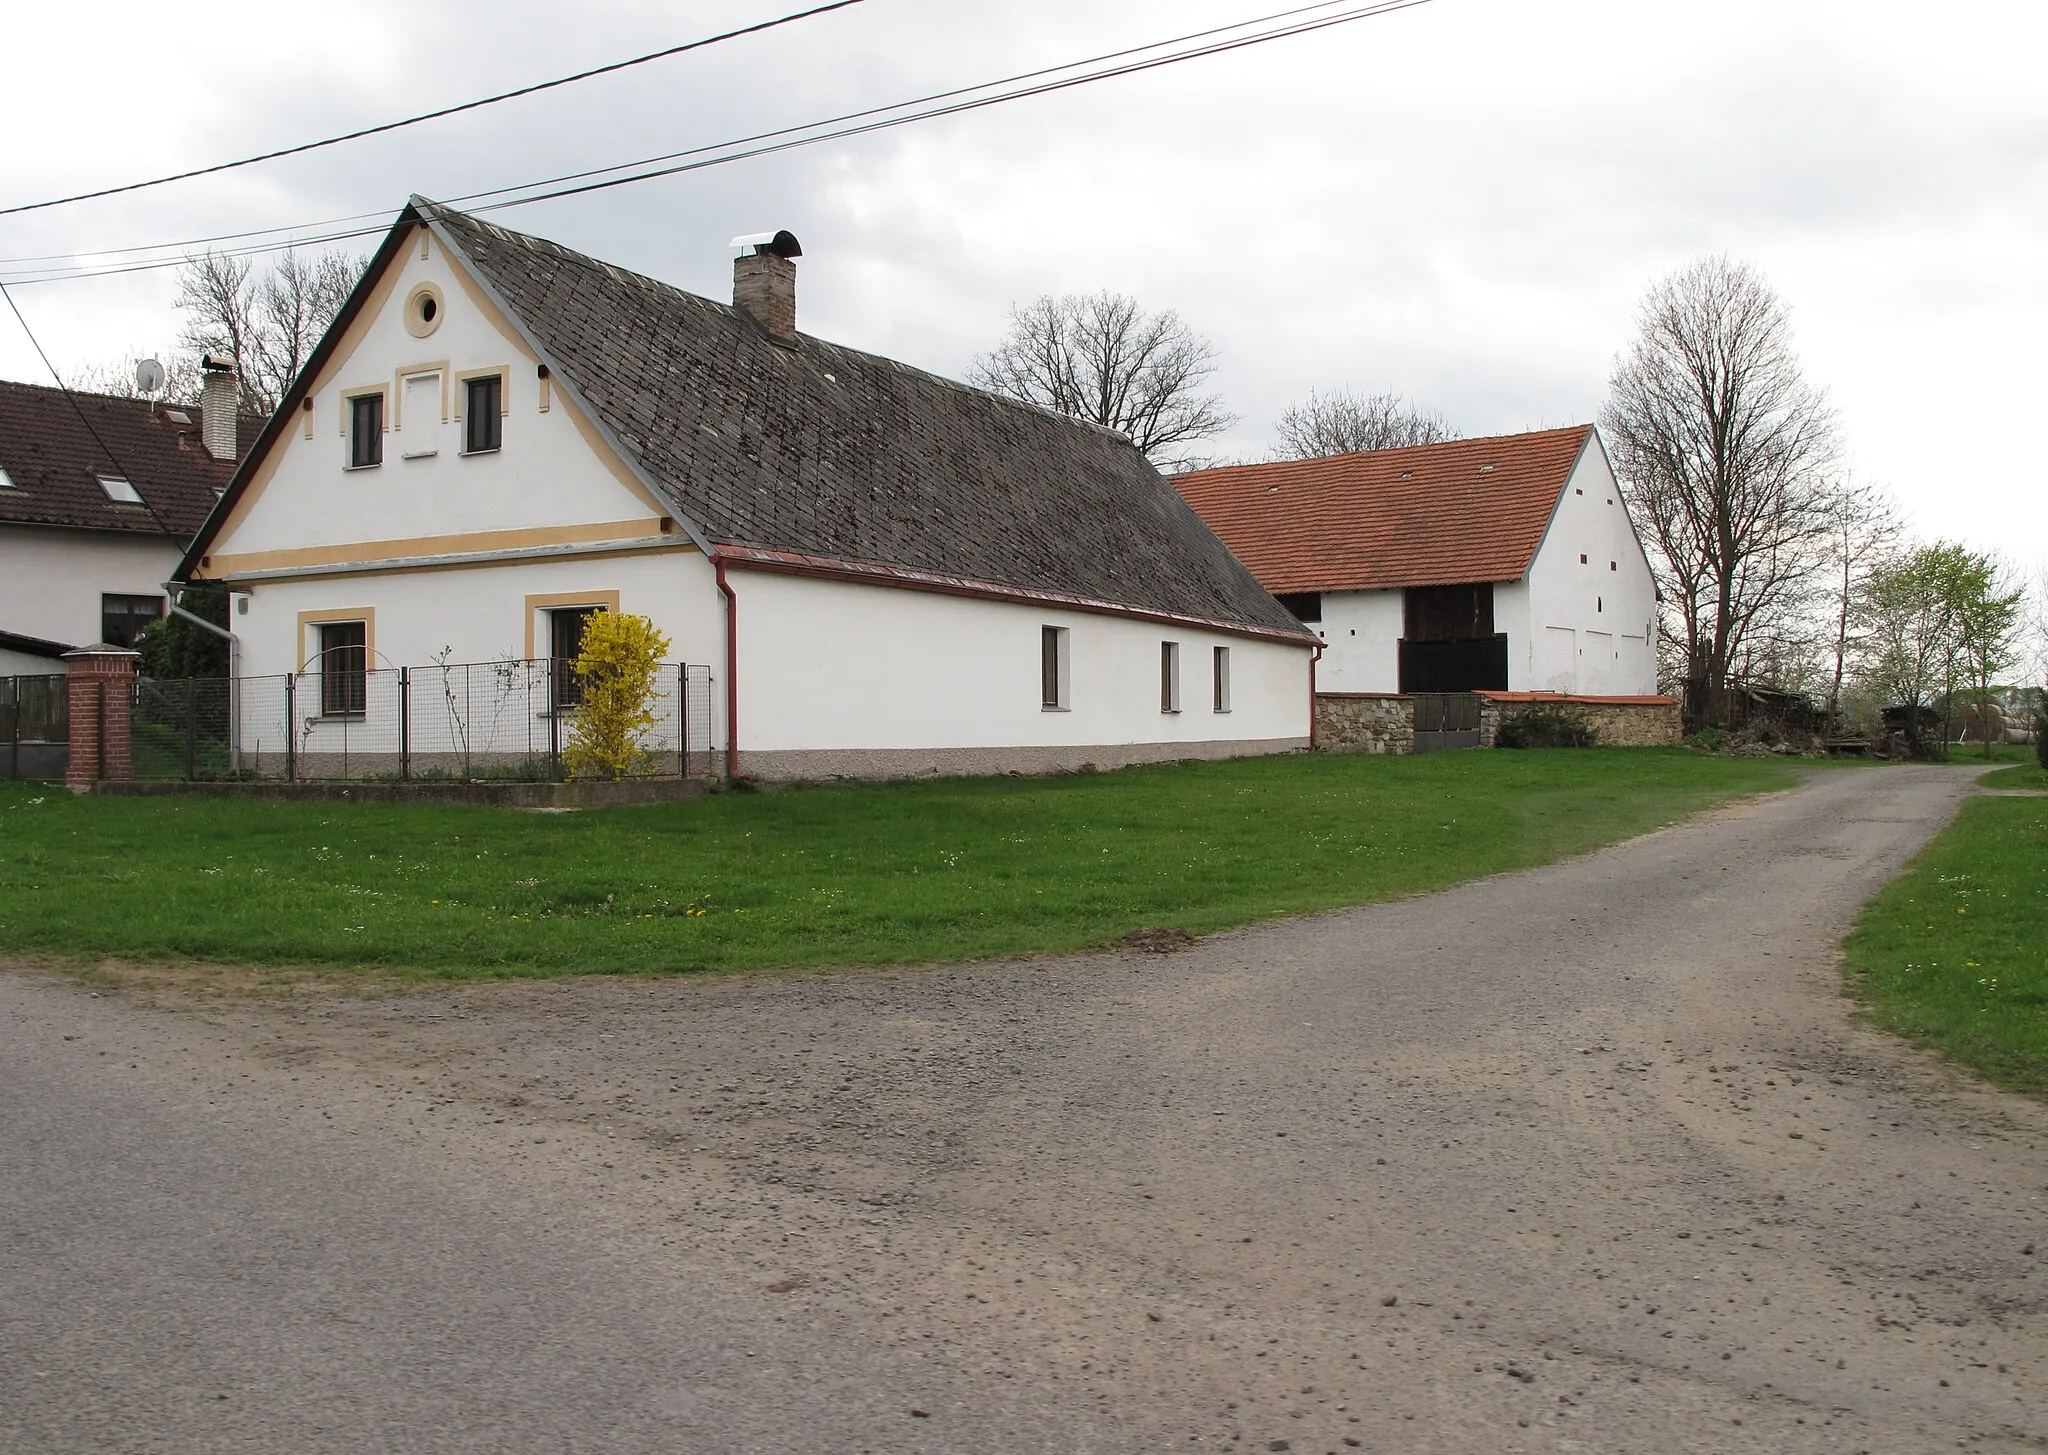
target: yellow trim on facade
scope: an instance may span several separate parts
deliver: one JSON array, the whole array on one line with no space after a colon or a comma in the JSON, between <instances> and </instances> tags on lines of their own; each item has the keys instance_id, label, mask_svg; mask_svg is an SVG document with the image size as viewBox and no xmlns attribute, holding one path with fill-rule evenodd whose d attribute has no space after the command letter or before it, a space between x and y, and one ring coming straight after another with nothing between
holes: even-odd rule
<instances>
[{"instance_id":1,"label":"yellow trim on facade","mask_svg":"<svg viewBox=\"0 0 2048 1455\"><path fill-rule=\"evenodd\" d=\"M334 622L363 621L365 629L365 665L374 668L376 656L376 627L374 607L363 606L302 611L297 614L297 641L299 670L304 671L309 660L306 648L308 626Z\"/></svg>"},{"instance_id":2,"label":"yellow trim on facade","mask_svg":"<svg viewBox=\"0 0 2048 1455\"><path fill-rule=\"evenodd\" d=\"M525 656L528 661L535 660L536 632L537 617L540 611L563 607L598 607L616 613L620 611L620 592L616 590L530 594L525 597Z\"/></svg>"},{"instance_id":3,"label":"yellow trim on facade","mask_svg":"<svg viewBox=\"0 0 2048 1455\"><path fill-rule=\"evenodd\" d=\"M390 390L389 385L379 384L374 386L347 388L339 391L339 435L346 442L349 432L352 401L358 398L376 396L383 401L380 431L387 434L392 429Z\"/></svg>"},{"instance_id":4,"label":"yellow trim on facade","mask_svg":"<svg viewBox=\"0 0 2048 1455\"><path fill-rule=\"evenodd\" d=\"M643 519L382 540L335 545L205 557L202 562L207 579L242 573L305 566L337 565L366 560L388 561L418 556L432 556L643 539L664 534L661 517Z\"/></svg>"}]
</instances>

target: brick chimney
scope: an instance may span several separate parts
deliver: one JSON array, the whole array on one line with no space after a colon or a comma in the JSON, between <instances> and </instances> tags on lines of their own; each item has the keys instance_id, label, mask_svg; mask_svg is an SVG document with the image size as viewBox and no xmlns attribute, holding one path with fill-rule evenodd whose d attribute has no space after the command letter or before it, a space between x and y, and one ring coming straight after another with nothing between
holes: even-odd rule
<instances>
[{"instance_id":1,"label":"brick chimney","mask_svg":"<svg viewBox=\"0 0 2048 1455\"><path fill-rule=\"evenodd\" d=\"M744 236L733 240L732 246L741 250L734 262L734 306L746 312L775 338L790 340L796 336L796 258L803 254L797 238L785 229L777 232Z\"/></svg>"},{"instance_id":2,"label":"brick chimney","mask_svg":"<svg viewBox=\"0 0 2048 1455\"><path fill-rule=\"evenodd\" d=\"M237 458L237 415L238 383L234 365L208 355L202 358L201 436L206 450L216 460L232 462Z\"/></svg>"}]
</instances>

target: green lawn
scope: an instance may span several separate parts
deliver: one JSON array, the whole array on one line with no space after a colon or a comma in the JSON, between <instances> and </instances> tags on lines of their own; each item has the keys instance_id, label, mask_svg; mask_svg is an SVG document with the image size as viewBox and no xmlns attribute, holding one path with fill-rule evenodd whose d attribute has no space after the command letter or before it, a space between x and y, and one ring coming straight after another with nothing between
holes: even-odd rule
<instances>
[{"instance_id":1,"label":"green lawn","mask_svg":"<svg viewBox=\"0 0 2048 1455\"><path fill-rule=\"evenodd\" d=\"M1868 905L1845 946L1853 989L1878 1023L1923 1045L1937 1048L2002 1084L2039 1093L2048 1092L2048 799L1979 799L1966 803L1956 823L1925 850L1903 875Z\"/></svg>"},{"instance_id":2,"label":"green lawn","mask_svg":"<svg viewBox=\"0 0 2048 1455\"><path fill-rule=\"evenodd\" d=\"M682 804L557 815L434 805L293 804L195 798L73 798L61 791L0 784L0 953L381 970L460 978L580 972L642 972L945 959L1083 948L1142 927L1175 926L1197 934L1280 916L1406 895L1591 849L1737 796L1791 786L1797 779L1783 763L1657 750L1470 752L1415 757L1289 756L1046 779L975 779L727 794Z\"/></svg>"},{"instance_id":3,"label":"green lawn","mask_svg":"<svg viewBox=\"0 0 2048 1455\"><path fill-rule=\"evenodd\" d=\"M2048 771L2044 771L2037 762L2030 759L2024 763L1996 769L1980 776L1979 781L1984 787L1998 789L2048 789Z\"/></svg>"}]
</instances>

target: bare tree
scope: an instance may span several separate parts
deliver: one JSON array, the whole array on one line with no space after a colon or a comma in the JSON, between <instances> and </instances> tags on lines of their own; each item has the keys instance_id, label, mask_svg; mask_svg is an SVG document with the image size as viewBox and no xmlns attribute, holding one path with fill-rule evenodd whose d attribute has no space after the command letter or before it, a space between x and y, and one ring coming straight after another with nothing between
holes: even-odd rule
<instances>
[{"instance_id":1,"label":"bare tree","mask_svg":"<svg viewBox=\"0 0 2048 1455\"><path fill-rule=\"evenodd\" d=\"M146 355L132 351L114 360L104 360L78 366L67 375L66 384L81 392L132 398L144 397L136 382L136 367ZM195 404L200 396L202 381L197 356L176 349L165 356L156 356L166 372L166 383L152 396L164 403Z\"/></svg>"},{"instance_id":2,"label":"bare tree","mask_svg":"<svg viewBox=\"0 0 2048 1455\"><path fill-rule=\"evenodd\" d=\"M1637 337L1615 366L1603 420L1637 522L1647 529L1663 592L1675 613L1684 648L1688 728L1724 720L1726 686L1748 640L1794 624L1824 557L1835 445L1834 420L1823 396L1805 384L1791 344L1788 313L1758 272L1726 259L1709 257L1654 285L1642 305Z\"/></svg>"},{"instance_id":3,"label":"bare tree","mask_svg":"<svg viewBox=\"0 0 2048 1455\"><path fill-rule=\"evenodd\" d=\"M256 274L248 260L211 252L188 258L180 273L178 303L188 317L180 342L193 355L209 354L235 363L243 412L269 415L292 384L345 301L365 265L363 258L340 254L304 255L288 249L268 273Z\"/></svg>"},{"instance_id":4,"label":"bare tree","mask_svg":"<svg viewBox=\"0 0 2048 1455\"><path fill-rule=\"evenodd\" d=\"M1859 608L1863 585L1870 571L1896 553L1904 530L1897 503L1887 488L1845 476L1827 500L1827 538L1826 551L1833 619L1832 672L1826 702L1827 720L1832 724L1840 714L1843 686L1850 663L1863 645L1863 623Z\"/></svg>"},{"instance_id":5,"label":"bare tree","mask_svg":"<svg viewBox=\"0 0 2048 1455\"><path fill-rule=\"evenodd\" d=\"M1181 463L1181 447L1222 433L1237 421L1203 385L1215 372L1216 349L1169 309L1153 315L1127 296L1106 291L1090 295L1046 296L1011 309L1009 332L990 352L975 361L969 378L984 389L1121 431L1162 469Z\"/></svg>"},{"instance_id":6,"label":"bare tree","mask_svg":"<svg viewBox=\"0 0 2048 1455\"><path fill-rule=\"evenodd\" d=\"M1460 437L1444 417L1412 406L1400 395L1390 390L1363 396L1342 389L1323 396L1312 389L1305 403L1290 405L1277 424L1280 440L1270 456L1279 461L1432 444Z\"/></svg>"}]
</instances>

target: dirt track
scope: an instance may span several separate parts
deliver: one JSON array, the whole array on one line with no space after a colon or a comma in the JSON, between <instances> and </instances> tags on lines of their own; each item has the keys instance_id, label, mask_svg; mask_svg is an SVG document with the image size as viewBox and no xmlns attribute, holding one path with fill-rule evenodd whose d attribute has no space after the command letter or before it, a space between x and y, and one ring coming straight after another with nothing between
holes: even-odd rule
<instances>
[{"instance_id":1,"label":"dirt track","mask_svg":"<svg viewBox=\"0 0 2048 1455\"><path fill-rule=\"evenodd\" d=\"M24 976L0 980L11 1152L0 1153L0 1218L36 1232L0 1245L0 1434L11 1449L271 1448L813 1450L1889 1451L2048 1448L2048 1111L1974 1086L1853 1023L1837 992L1836 944L1859 904L1946 820L1970 778L1947 769L1828 772L1810 786L1565 864L1416 900L1222 936L1184 953L801 976L500 986L369 1000L154 1007ZM95 1243L105 1203L184 1205L210 1188L305 1240L277 1272L264 1233L192 1270L160 1309L125 1304L134 1242ZM51 1169L123 1117L147 1145L193 1145L142 1173L116 1148L105 1176L45 1194ZM178 1340L197 1300L237 1362L169 1371L137 1319ZM295 1363L307 1299L356 1322L316 1364ZM65 1371L21 1364L59 1328L84 1351ZM491 1300L479 1315L465 1258L487 1246ZM547 1360L507 1344L505 1329L547 1330ZM247 1385L210 1403L178 1392L234 1378ZM401 1257L382 1215L424 1228Z\"/></svg>"}]
</instances>

